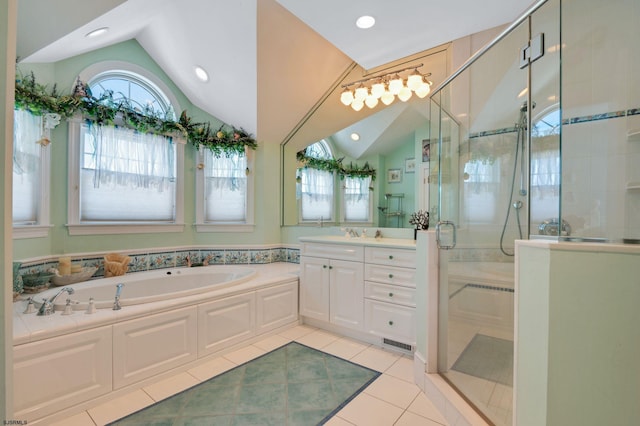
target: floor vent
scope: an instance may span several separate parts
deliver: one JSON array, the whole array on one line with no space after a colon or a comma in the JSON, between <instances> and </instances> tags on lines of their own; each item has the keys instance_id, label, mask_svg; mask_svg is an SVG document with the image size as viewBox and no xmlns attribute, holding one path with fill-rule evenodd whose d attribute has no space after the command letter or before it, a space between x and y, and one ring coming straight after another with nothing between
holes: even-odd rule
<instances>
[{"instance_id":1,"label":"floor vent","mask_svg":"<svg viewBox=\"0 0 640 426\"><path fill-rule=\"evenodd\" d=\"M400 342L385 338L383 338L383 343L389 345L397 347L405 350L410 351L412 350L412 346L408 344Z\"/></svg>"}]
</instances>

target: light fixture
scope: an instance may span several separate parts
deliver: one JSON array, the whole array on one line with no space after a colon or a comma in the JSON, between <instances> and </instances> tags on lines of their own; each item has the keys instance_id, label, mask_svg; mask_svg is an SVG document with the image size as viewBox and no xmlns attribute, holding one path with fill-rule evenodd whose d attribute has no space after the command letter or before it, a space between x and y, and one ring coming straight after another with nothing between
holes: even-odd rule
<instances>
[{"instance_id":1,"label":"light fixture","mask_svg":"<svg viewBox=\"0 0 640 426\"><path fill-rule=\"evenodd\" d=\"M85 35L85 37L90 38L94 38L103 35L108 32L109 28L107 27L102 27L91 31Z\"/></svg>"},{"instance_id":2,"label":"light fixture","mask_svg":"<svg viewBox=\"0 0 640 426\"><path fill-rule=\"evenodd\" d=\"M203 68L199 66L194 66L194 71L196 75L200 80L204 82L208 82L209 80L209 76L206 70Z\"/></svg>"},{"instance_id":3,"label":"light fixture","mask_svg":"<svg viewBox=\"0 0 640 426\"><path fill-rule=\"evenodd\" d=\"M415 93L417 97L424 98L430 92L430 88L433 83L425 78L432 74L422 74L417 70L424 64L393 71L388 73L376 75L343 85L343 90L340 96L340 101L346 106L350 106L356 111L360 111L366 104L368 108L375 108L381 102L385 105L389 105L394 102L396 97L404 102L408 101ZM402 74L410 70L414 70L408 75Z\"/></svg>"},{"instance_id":4,"label":"light fixture","mask_svg":"<svg viewBox=\"0 0 640 426\"><path fill-rule=\"evenodd\" d=\"M350 138L354 141L359 141L360 139L360 135L358 133L354 132L352 134L351 132Z\"/></svg>"},{"instance_id":5,"label":"light fixture","mask_svg":"<svg viewBox=\"0 0 640 426\"><path fill-rule=\"evenodd\" d=\"M375 24L375 18L371 16L367 15L363 15L365 16L360 16L356 21L356 26L361 29L367 29L373 27Z\"/></svg>"}]
</instances>

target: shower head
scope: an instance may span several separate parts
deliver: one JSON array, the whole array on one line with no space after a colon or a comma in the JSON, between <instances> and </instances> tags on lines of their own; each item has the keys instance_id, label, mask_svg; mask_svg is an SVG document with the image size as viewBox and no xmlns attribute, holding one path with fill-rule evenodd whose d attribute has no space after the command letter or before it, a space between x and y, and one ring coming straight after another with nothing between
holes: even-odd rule
<instances>
[{"instance_id":1,"label":"shower head","mask_svg":"<svg viewBox=\"0 0 640 426\"><path fill-rule=\"evenodd\" d=\"M527 112L528 108L527 102L524 102L521 107L520 110L522 112ZM536 106L536 103L534 102L532 102L532 108L533 110Z\"/></svg>"}]
</instances>

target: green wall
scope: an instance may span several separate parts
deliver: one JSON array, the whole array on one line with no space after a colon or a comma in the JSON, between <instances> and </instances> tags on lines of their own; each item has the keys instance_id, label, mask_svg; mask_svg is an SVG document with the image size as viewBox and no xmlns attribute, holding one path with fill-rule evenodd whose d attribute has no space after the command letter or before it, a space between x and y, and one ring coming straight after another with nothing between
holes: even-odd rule
<instances>
[{"instance_id":1,"label":"green wall","mask_svg":"<svg viewBox=\"0 0 640 426\"><path fill-rule=\"evenodd\" d=\"M383 158L379 172L380 186L380 190L378 198L378 203L374 210L378 211L377 206L387 206L387 202L385 199L385 194L403 194L402 203L402 210L404 214L399 223L397 217L389 217L385 219L381 214L379 222L387 227L412 227L409 223L410 214L414 212L416 204L415 195L415 180L416 173L419 173L419 159L416 159L416 170L412 173L405 173L405 161L410 158L415 158L414 134L412 132L401 145ZM400 169L401 181L391 183L388 179L388 173L390 169ZM390 199L390 202L388 211L394 211L398 210L398 199Z\"/></svg>"},{"instance_id":2,"label":"green wall","mask_svg":"<svg viewBox=\"0 0 640 426\"><path fill-rule=\"evenodd\" d=\"M185 226L184 232L177 233L70 236L67 230L67 191L68 155L67 150L68 126L63 122L52 132L51 155L51 223L53 227L48 238L14 239L13 250L16 260L54 254L93 252L109 250L138 249L190 245L225 245L278 243L280 239L279 222L279 204L271 201L279 196L279 169L270 165L279 164L279 145L259 142L259 146L255 153L254 177L255 181L255 232L241 233L197 233L192 225L195 221L195 182L196 148L188 144L185 148L185 174L184 178ZM221 121L207 114L190 103L186 97L134 39L122 43L52 64L20 64L19 72L26 73L33 71L37 81L51 87L55 82L61 93L69 93L78 74L91 64L111 60L126 61L142 67L154 74L168 86L180 104L195 121L208 121L215 127L220 125Z\"/></svg>"}]
</instances>

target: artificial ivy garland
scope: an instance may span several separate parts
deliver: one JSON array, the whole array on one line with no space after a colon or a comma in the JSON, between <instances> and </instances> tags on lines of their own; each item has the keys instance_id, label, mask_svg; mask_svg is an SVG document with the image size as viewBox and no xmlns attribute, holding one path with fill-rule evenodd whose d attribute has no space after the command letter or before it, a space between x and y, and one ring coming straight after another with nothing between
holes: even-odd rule
<instances>
[{"instance_id":1,"label":"artificial ivy garland","mask_svg":"<svg viewBox=\"0 0 640 426\"><path fill-rule=\"evenodd\" d=\"M344 158L336 159L320 159L313 157L307 156L304 151L297 152L297 160L301 163L303 168L306 167L325 171L336 172L341 180L345 177L355 178L359 178L363 179L370 176L372 181L375 181L376 177L376 170L371 168L367 161L362 167L350 163L349 166L343 166L342 162Z\"/></svg>"},{"instance_id":2,"label":"artificial ivy garland","mask_svg":"<svg viewBox=\"0 0 640 426\"><path fill-rule=\"evenodd\" d=\"M108 92L99 98L92 97L87 87L79 81L72 95L60 95L55 84L49 93L44 85L36 83L34 73L25 77L17 78L15 84L15 106L19 109L24 109L36 115L42 115L48 113L56 113L65 119L71 118L75 113L79 112L92 122L103 125L114 125L116 118L122 119L126 126L142 133L169 134L176 133L180 134L196 147L201 146L207 147L216 155L244 154L246 147L256 150L257 142L251 135L241 128L232 127L228 129L224 125L215 130L211 128L210 123L195 123L183 110L177 122L170 118L171 110L164 116L160 116L151 109L141 111L134 109L128 101L114 101L112 93Z\"/></svg>"}]
</instances>

